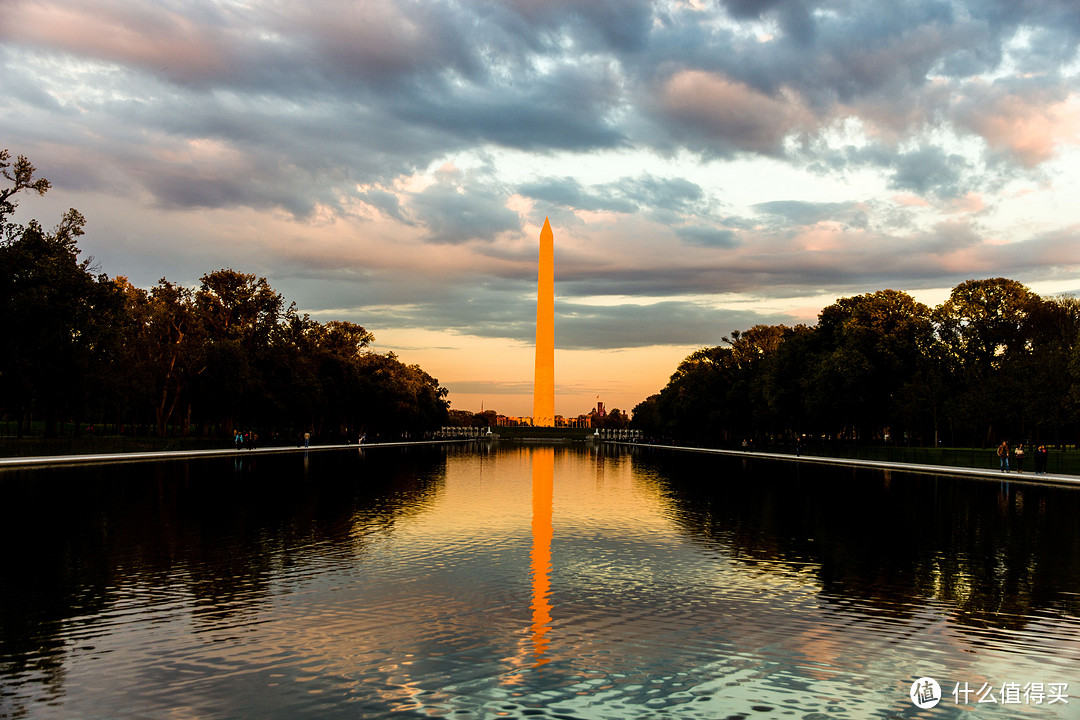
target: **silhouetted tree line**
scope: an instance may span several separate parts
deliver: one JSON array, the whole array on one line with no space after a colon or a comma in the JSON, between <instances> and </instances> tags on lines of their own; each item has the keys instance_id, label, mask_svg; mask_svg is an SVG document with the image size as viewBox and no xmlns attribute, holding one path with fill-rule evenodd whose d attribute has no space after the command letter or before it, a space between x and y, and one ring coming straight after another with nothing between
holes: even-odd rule
<instances>
[{"instance_id":1,"label":"silhouetted tree line","mask_svg":"<svg viewBox=\"0 0 1080 720\"><path fill-rule=\"evenodd\" d=\"M497 425L498 412L491 410L487 410L477 413L468 410L450 409L447 424L448 427L470 427L477 428L492 427Z\"/></svg>"},{"instance_id":2,"label":"silhouetted tree line","mask_svg":"<svg viewBox=\"0 0 1080 720\"><path fill-rule=\"evenodd\" d=\"M886 290L840 299L820 312L816 326L758 325L690 355L678 367L665 388L635 407L633 425L653 436L710 445L737 444L742 438L791 441L797 436L846 441L982 446L995 444L1003 438L1052 443L1076 441L1080 391L1080 302L1070 297L1043 298L1013 279L968 280L956 286L944 303L932 309L903 292Z\"/></svg>"},{"instance_id":3,"label":"silhouetted tree line","mask_svg":"<svg viewBox=\"0 0 1080 720\"><path fill-rule=\"evenodd\" d=\"M18 192L46 193L50 186L23 155L12 161L7 150L0 151L0 170L7 181L0 198L0 416L17 421L20 435L36 420L43 421L46 435L55 435L62 423L152 427L157 434L232 433L234 429L253 429L268 435L310 432L332 436L361 432L392 434L416 433L446 424L448 391L418 366L404 364L391 353L383 355L368 350L374 336L360 325L339 321L320 323L302 315L262 278L228 269L205 274L196 290L162 279L149 290L134 287L126 278L96 274L91 259L78 260L77 238L83 234L84 217L71 208L51 232L34 220L25 226L10 221Z\"/></svg>"}]
</instances>

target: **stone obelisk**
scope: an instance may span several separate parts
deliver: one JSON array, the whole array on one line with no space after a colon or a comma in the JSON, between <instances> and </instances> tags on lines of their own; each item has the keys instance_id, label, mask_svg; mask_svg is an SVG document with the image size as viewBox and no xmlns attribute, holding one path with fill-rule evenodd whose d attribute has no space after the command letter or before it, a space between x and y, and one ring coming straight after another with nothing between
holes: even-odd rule
<instances>
[{"instance_id":1,"label":"stone obelisk","mask_svg":"<svg viewBox=\"0 0 1080 720\"><path fill-rule=\"evenodd\" d=\"M555 423L554 400L554 278L553 235L549 222L546 217L540 236L538 276L535 363L533 418L533 425L539 427L553 427Z\"/></svg>"}]
</instances>

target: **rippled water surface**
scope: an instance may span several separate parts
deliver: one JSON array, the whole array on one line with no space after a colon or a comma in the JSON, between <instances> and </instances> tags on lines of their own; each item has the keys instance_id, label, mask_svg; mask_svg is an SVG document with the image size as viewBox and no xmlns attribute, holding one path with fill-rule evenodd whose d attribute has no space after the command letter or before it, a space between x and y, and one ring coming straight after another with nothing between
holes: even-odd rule
<instances>
[{"instance_id":1,"label":"rippled water surface","mask_svg":"<svg viewBox=\"0 0 1080 720\"><path fill-rule=\"evenodd\" d=\"M651 718L1080 717L1080 490L637 449L502 444L483 447L394 448L0 473L0 718L307 718L448 717ZM933 676L943 688L939 706L919 711L908 696L912 681ZM998 702L976 702L981 688Z\"/></svg>"}]
</instances>

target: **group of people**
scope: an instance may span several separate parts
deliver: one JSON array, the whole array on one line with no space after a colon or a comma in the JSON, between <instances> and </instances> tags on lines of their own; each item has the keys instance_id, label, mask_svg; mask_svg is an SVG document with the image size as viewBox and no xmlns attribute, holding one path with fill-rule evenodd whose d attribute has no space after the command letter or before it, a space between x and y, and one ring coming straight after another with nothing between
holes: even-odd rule
<instances>
[{"instance_id":1,"label":"group of people","mask_svg":"<svg viewBox=\"0 0 1080 720\"><path fill-rule=\"evenodd\" d=\"M1006 473L1010 472L1010 453L1015 460L1015 468L1017 473L1022 473L1025 456L1024 444L1019 444L1013 452L1007 441L1003 441L997 448L997 454L999 458L1001 471ZM1046 474L1048 451L1045 445L1039 445L1035 451L1034 474Z\"/></svg>"},{"instance_id":2,"label":"group of people","mask_svg":"<svg viewBox=\"0 0 1080 720\"><path fill-rule=\"evenodd\" d=\"M257 433L253 431L243 431L236 430L234 433L234 443L237 450L244 449L256 449L257 443L259 437ZM301 437L300 444L305 448L310 447L313 437L312 432L304 432ZM271 433L270 440L271 446L277 446L280 442L280 437L276 431ZM366 433L361 433L358 438L359 444L366 444ZM344 444L349 444L348 430L344 439Z\"/></svg>"}]
</instances>

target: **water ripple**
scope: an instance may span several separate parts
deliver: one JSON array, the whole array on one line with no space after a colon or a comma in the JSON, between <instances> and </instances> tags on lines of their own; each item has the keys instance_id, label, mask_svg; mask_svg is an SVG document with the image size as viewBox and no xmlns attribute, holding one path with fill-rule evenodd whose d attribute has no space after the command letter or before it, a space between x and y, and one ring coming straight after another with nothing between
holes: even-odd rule
<instances>
[{"instance_id":1,"label":"water ripple","mask_svg":"<svg viewBox=\"0 0 1080 720\"><path fill-rule=\"evenodd\" d=\"M699 485L700 472L567 449L549 451L550 494L537 501L536 448L478 455L449 453L426 458L411 475L390 464L374 468L359 456L312 458L307 467L245 470L244 479L279 488L294 473L306 473L287 504L235 497L227 510L204 515L200 488L165 477L168 493L139 498L117 493L94 511L107 518L110 535L75 523L59 549L47 548L4 582L33 589L33 601L4 594L0 630L0 718L353 718L357 717L552 718L885 718L911 715L908 688L913 678L928 674L943 682L1068 682L1080 663L1080 586L1058 547L1076 547L1076 527L1059 521L1080 509L1067 493L1040 504L1037 488L1026 488L1026 507L1046 506L1049 516L1009 518L1012 535L994 525L1003 510L995 488L971 485L940 511L953 529L940 533L912 519L918 534L885 545L866 520L797 492L786 476L753 477L736 489ZM874 490L823 473L813 480L875 509L906 502L923 509L940 504L941 490L914 479L899 499L900 474ZM1054 540L1038 547L1014 532L1019 522ZM957 717L965 711L949 698L934 716ZM538 547L537 512L551 533ZM1039 717L1067 717L1060 708L1043 707ZM164 522L156 526L135 520L153 513ZM977 533L955 519L960 506ZM59 568L45 583L42 568ZM878 524L902 528L893 517Z\"/></svg>"}]
</instances>

